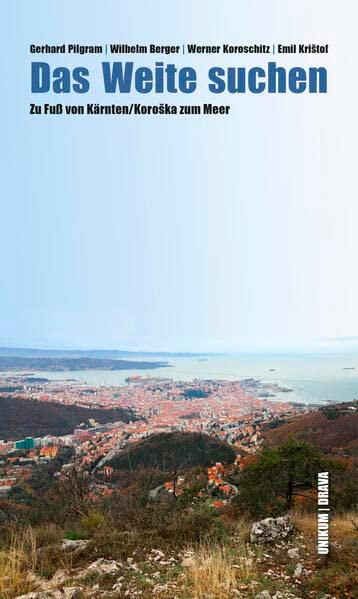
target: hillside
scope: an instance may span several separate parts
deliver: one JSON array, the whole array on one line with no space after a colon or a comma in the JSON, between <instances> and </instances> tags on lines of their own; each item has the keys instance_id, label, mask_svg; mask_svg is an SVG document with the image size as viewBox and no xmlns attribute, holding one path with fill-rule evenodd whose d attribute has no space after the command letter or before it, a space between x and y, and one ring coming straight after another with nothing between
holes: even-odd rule
<instances>
[{"instance_id":1,"label":"hillside","mask_svg":"<svg viewBox=\"0 0 358 599\"><path fill-rule=\"evenodd\" d=\"M290 435L303 440L314 445L327 453L333 450L342 450L346 453L353 456L358 456L358 413L351 409L355 407L355 403L346 404L337 404L333 406L322 408L316 411L305 414L296 418L291 421L281 424L277 428L265 430L264 435L268 445L275 446L284 442Z\"/></svg>"},{"instance_id":2,"label":"hillside","mask_svg":"<svg viewBox=\"0 0 358 599\"><path fill-rule=\"evenodd\" d=\"M119 478L128 478L129 485L121 486L94 479L88 470L84 473L72 468L76 463L76 455L59 455L49 462L38 464L31 478L13 487L9 495L0 499L0 599L128 599L241 599L356 599L357 577L356 565L358 520L354 505L355 479L347 479L347 471L338 470L332 487L346 491L337 495L330 521L330 556L317 554L317 502L299 503L289 510L282 500L278 504L267 490L274 489L283 500L282 490L288 483L287 475L294 463L298 481L312 470L304 457L310 455L318 459L314 469L321 468L321 457L314 448L290 443L271 451L271 460L261 455L261 467L248 482L249 471L238 468L232 473L239 493L232 494L227 479L222 486L206 475L215 474L212 467L206 474L203 468L189 469L176 478L177 486L173 494L174 472L160 486L162 493L150 494L150 490L158 491L156 473L139 470L119 474ZM148 448L159 450L163 439L182 457L178 444L212 451L211 440L203 434L154 435L131 450L133 456L141 445L143 457ZM244 489L257 498L252 512L239 499ZM316 475L306 482L314 493ZM217 458L224 448L220 443Z\"/></svg>"},{"instance_id":3,"label":"hillside","mask_svg":"<svg viewBox=\"0 0 358 599\"><path fill-rule=\"evenodd\" d=\"M138 442L114 457L109 464L117 470L134 470L143 467L157 467L164 471L176 467L181 468L187 466L209 466L216 462L230 463L234 461L236 454L235 449L226 443L216 439L200 433L186 433L177 432L173 433L164 433L152 435L143 441Z\"/></svg>"},{"instance_id":4,"label":"hillside","mask_svg":"<svg viewBox=\"0 0 358 599\"><path fill-rule=\"evenodd\" d=\"M45 402L33 400L9 397L0 397L0 439L7 440L16 440L28 436L63 435L72 433L74 428L91 418L102 424L110 422L135 420L135 417L131 411L119 408L110 410L85 408L77 406L65 405L54 402Z\"/></svg>"}]
</instances>

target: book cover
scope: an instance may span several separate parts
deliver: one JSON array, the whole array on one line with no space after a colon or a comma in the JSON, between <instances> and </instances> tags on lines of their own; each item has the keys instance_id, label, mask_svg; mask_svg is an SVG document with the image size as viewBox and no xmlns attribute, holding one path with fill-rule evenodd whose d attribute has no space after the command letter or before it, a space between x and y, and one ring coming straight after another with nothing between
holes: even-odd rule
<instances>
[{"instance_id":1,"label":"book cover","mask_svg":"<svg viewBox=\"0 0 358 599\"><path fill-rule=\"evenodd\" d=\"M357 415L358 379L356 141L356 2L263 0L93 1L6 0L2 5L1 114L2 170L0 264L0 599L93 598L234 599L338 599L355 596L357 547Z\"/></svg>"}]
</instances>

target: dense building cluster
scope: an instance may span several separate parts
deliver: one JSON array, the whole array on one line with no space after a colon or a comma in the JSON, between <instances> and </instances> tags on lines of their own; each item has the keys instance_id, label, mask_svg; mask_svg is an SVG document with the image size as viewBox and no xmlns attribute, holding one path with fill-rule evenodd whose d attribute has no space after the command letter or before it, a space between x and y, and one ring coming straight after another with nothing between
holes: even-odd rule
<instances>
[{"instance_id":1,"label":"dense building cluster","mask_svg":"<svg viewBox=\"0 0 358 599\"><path fill-rule=\"evenodd\" d=\"M128 445L154 433L178 431L193 432L203 432L228 442L247 453L254 453L261 444L262 426L275 419L293 415L303 408L278 399L272 391L281 391L278 387L252 379L241 381L203 380L194 379L191 383L151 377L129 377L126 386L92 386L72 381L53 381L17 376L0 380L1 395L18 397L98 409L129 408L138 419L127 423L121 422L98 424L93 417L79 424L71 434L60 436L30 437L14 440L0 440L0 493L7 493L19 480L28 478L36 464L56 458L60 446L72 446L75 450L75 462L78 467L84 469L95 469L103 474L104 479L109 479L112 473L106 463L114 454Z\"/></svg>"}]
</instances>

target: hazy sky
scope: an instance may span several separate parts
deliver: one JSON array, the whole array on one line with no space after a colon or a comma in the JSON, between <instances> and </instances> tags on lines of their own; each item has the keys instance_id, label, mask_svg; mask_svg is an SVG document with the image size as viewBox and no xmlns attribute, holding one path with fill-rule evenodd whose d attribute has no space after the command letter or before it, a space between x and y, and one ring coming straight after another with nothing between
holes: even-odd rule
<instances>
[{"instance_id":1,"label":"hazy sky","mask_svg":"<svg viewBox=\"0 0 358 599\"><path fill-rule=\"evenodd\" d=\"M2 128L0 269L0 344L16 346L191 350L230 350L304 343L309 340L358 335L356 144L357 136L356 100L357 94L355 32L358 14L356 0L341 3L324 0L214 0L92 1L6 0L1 21ZM186 102L210 101L232 104L230 117L34 117L28 116L28 103L48 101L122 103L121 97L102 94L99 87L85 97L30 96L30 62L35 59L29 52L29 43L50 44L158 43L330 43L330 56L318 55L275 57L284 66L327 66L329 93L325 95L223 95L218 98L205 92L205 86ZM267 64L267 56L194 57L186 55L163 60L195 67L203 78L209 65L245 66ZM49 56L50 65L82 65L97 69L102 57ZM132 57L139 66L164 57ZM145 102L171 101L173 97L151 97Z\"/></svg>"}]
</instances>

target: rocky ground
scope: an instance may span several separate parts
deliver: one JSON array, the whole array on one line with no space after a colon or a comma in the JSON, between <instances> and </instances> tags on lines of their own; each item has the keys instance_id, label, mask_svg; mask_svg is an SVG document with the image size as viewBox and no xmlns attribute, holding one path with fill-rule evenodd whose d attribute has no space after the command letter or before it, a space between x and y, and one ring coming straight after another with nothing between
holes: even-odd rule
<instances>
[{"instance_id":1,"label":"rocky ground","mask_svg":"<svg viewBox=\"0 0 358 599\"><path fill-rule=\"evenodd\" d=\"M210 564L210 548L206 547L206 557L200 561L194 549L188 548L180 554L158 548L154 548L144 554L134 551L132 556L122 561L101 558L78 567L71 566L81 560L81 555L85 558L88 541L62 541L63 567L49 580L32 575L31 580L32 592L22 595L20 599L49 599L124 598L129 597L148 599L152 597L163 599L222 599L226 598L277 599L302 599L311 597L317 599L338 599L355 596L339 590L327 593L322 583L322 590L311 582L316 578L324 577L329 565L316 556L314 538L293 527L290 517L274 519L270 518L256 523L252 526L249 539L244 544L240 531L232 535L228 546L218 548L225 559L220 567L229 567L233 577L229 585L224 571L214 573L216 557ZM333 541L333 552L342 550L339 542Z\"/></svg>"}]
</instances>

